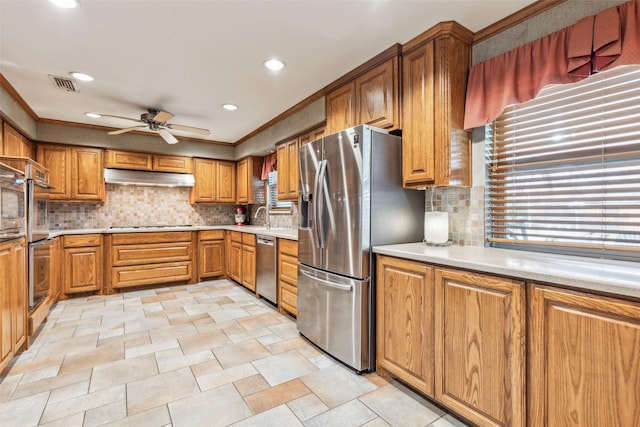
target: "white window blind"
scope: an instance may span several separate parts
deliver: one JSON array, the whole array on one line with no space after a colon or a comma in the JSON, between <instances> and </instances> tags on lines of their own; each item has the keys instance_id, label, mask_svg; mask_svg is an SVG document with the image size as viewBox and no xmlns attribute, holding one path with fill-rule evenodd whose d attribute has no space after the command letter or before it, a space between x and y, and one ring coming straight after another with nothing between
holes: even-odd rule
<instances>
[{"instance_id":1,"label":"white window blind","mask_svg":"<svg viewBox=\"0 0 640 427\"><path fill-rule=\"evenodd\" d=\"M277 181L277 170L269 173L267 182L268 196L268 204L269 210L287 209L291 209L291 202L287 201L278 201L277 196L278 192Z\"/></svg>"},{"instance_id":2,"label":"white window blind","mask_svg":"<svg viewBox=\"0 0 640 427\"><path fill-rule=\"evenodd\" d=\"M632 66L595 75L577 83L546 88L536 99L507 109L490 127L487 223L488 238L492 245L617 258L640 258L640 67Z\"/></svg>"}]
</instances>

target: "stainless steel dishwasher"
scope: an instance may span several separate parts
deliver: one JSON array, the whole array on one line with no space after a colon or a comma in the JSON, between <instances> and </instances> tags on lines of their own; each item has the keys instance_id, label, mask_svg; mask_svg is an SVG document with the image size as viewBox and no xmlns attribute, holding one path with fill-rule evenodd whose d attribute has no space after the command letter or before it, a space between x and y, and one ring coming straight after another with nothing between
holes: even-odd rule
<instances>
[{"instance_id":1,"label":"stainless steel dishwasher","mask_svg":"<svg viewBox=\"0 0 640 427\"><path fill-rule=\"evenodd\" d=\"M256 279L257 283L257 293L274 304L277 304L277 278L276 274L277 270L276 257L277 249L276 238L271 236L257 235L257 258L256 263L257 275Z\"/></svg>"}]
</instances>

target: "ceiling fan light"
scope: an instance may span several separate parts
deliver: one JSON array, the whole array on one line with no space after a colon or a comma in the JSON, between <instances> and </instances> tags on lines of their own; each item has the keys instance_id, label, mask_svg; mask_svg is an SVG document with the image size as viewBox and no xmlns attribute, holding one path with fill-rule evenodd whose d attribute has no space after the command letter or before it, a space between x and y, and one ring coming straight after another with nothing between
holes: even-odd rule
<instances>
[{"instance_id":1,"label":"ceiling fan light","mask_svg":"<svg viewBox=\"0 0 640 427\"><path fill-rule=\"evenodd\" d=\"M64 8L76 8L79 6L79 2L76 0L49 0L50 2L59 7Z\"/></svg>"},{"instance_id":2,"label":"ceiling fan light","mask_svg":"<svg viewBox=\"0 0 640 427\"><path fill-rule=\"evenodd\" d=\"M273 71L278 71L284 68L285 65L283 61L280 60L275 58L272 58L265 61L264 62L264 66L269 69Z\"/></svg>"},{"instance_id":3,"label":"ceiling fan light","mask_svg":"<svg viewBox=\"0 0 640 427\"><path fill-rule=\"evenodd\" d=\"M88 81L92 81L95 79L93 77L85 73L79 72L71 72L70 75L75 78L81 81L90 82Z\"/></svg>"},{"instance_id":4,"label":"ceiling fan light","mask_svg":"<svg viewBox=\"0 0 640 427\"><path fill-rule=\"evenodd\" d=\"M84 114L91 118L101 118L102 116L103 115L96 113L92 112L88 112Z\"/></svg>"},{"instance_id":5,"label":"ceiling fan light","mask_svg":"<svg viewBox=\"0 0 640 427\"><path fill-rule=\"evenodd\" d=\"M227 104L223 104L222 107L223 108L226 110L230 111L234 111L238 109L238 106L234 104L226 103Z\"/></svg>"}]
</instances>

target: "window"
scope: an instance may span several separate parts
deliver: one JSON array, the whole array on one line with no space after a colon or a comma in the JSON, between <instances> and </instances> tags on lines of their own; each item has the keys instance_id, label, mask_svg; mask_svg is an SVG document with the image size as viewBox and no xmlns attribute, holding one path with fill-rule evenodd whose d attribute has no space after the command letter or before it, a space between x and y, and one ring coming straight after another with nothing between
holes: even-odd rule
<instances>
[{"instance_id":1,"label":"window","mask_svg":"<svg viewBox=\"0 0 640 427\"><path fill-rule=\"evenodd\" d=\"M495 246L624 259L640 259L640 66L621 68L592 76L578 83L545 88L536 99L508 108L490 127L488 154L489 177L488 181L487 226L488 240Z\"/></svg>"},{"instance_id":2,"label":"window","mask_svg":"<svg viewBox=\"0 0 640 427\"><path fill-rule=\"evenodd\" d=\"M292 202L286 201L278 201L277 198L278 191L277 184L277 171L273 171L269 173L267 181L267 194L268 206L269 210L285 210L290 211L292 207Z\"/></svg>"}]
</instances>

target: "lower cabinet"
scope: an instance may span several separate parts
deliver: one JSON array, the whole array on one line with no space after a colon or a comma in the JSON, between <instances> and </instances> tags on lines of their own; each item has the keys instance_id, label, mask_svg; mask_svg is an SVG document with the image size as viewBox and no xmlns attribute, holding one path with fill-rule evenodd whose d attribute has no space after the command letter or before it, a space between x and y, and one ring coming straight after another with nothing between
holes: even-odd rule
<instances>
[{"instance_id":1,"label":"lower cabinet","mask_svg":"<svg viewBox=\"0 0 640 427\"><path fill-rule=\"evenodd\" d=\"M225 251L224 230L205 230L199 232L198 255L198 279L200 280L225 275Z\"/></svg>"},{"instance_id":2,"label":"lower cabinet","mask_svg":"<svg viewBox=\"0 0 640 427\"><path fill-rule=\"evenodd\" d=\"M549 286L531 285L529 290L531 315L529 343L530 347L529 415L529 426L555 425L570 426L640 426L640 303L557 289Z\"/></svg>"},{"instance_id":3,"label":"lower cabinet","mask_svg":"<svg viewBox=\"0 0 640 427\"><path fill-rule=\"evenodd\" d=\"M244 286L252 292L256 292L256 235L251 233L244 233L236 231L227 232L229 237L227 244L228 251L227 264L227 273L228 277Z\"/></svg>"},{"instance_id":4,"label":"lower cabinet","mask_svg":"<svg viewBox=\"0 0 640 427\"><path fill-rule=\"evenodd\" d=\"M233 280L239 283L242 283L242 233L232 231L227 233L228 238L227 245L227 251L228 255L227 260L227 275Z\"/></svg>"},{"instance_id":5,"label":"lower cabinet","mask_svg":"<svg viewBox=\"0 0 640 427\"><path fill-rule=\"evenodd\" d=\"M27 345L27 288L26 265L26 246L24 238L0 243L0 370L1 372L14 355L18 354Z\"/></svg>"},{"instance_id":6,"label":"lower cabinet","mask_svg":"<svg viewBox=\"0 0 640 427\"><path fill-rule=\"evenodd\" d=\"M71 294L93 292L102 290L103 282L103 259L102 238L102 234L84 234L82 235L68 235L63 237L63 258L62 267L63 297Z\"/></svg>"},{"instance_id":7,"label":"lower cabinet","mask_svg":"<svg viewBox=\"0 0 640 427\"><path fill-rule=\"evenodd\" d=\"M284 239L278 239L278 272L278 305L280 313L288 313L297 317L297 283L298 261L298 242Z\"/></svg>"}]
</instances>

